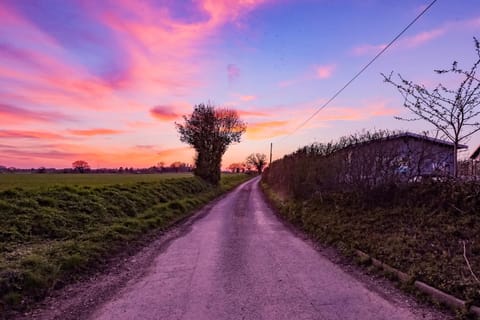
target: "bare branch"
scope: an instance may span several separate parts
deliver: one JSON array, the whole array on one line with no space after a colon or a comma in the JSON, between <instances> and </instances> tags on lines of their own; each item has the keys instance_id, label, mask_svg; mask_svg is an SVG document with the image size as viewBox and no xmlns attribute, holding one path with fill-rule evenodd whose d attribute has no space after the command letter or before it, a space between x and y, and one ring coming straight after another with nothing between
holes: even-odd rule
<instances>
[{"instance_id":1,"label":"bare branch","mask_svg":"<svg viewBox=\"0 0 480 320\"><path fill-rule=\"evenodd\" d=\"M473 271L471 267L470 263L466 255L466 245L465 241L462 241L463 245L463 256L469 270L472 276L478 284L480 281L476 275Z\"/></svg>"}]
</instances>

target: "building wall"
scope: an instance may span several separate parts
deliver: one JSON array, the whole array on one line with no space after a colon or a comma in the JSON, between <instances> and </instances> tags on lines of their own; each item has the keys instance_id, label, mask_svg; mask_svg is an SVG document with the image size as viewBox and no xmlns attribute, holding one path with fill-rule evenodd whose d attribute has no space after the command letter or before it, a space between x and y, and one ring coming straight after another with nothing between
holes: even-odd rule
<instances>
[{"instance_id":1,"label":"building wall","mask_svg":"<svg viewBox=\"0 0 480 320\"><path fill-rule=\"evenodd\" d=\"M357 166L368 166L371 171L370 175L375 176L388 174L408 178L419 176L432 175L453 175L453 146L444 145L425 140L416 139L411 137L400 137L393 139L369 142L363 145L350 148L348 157L352 162L352 158L356 158Z\"/></svg>"}]
</instances>

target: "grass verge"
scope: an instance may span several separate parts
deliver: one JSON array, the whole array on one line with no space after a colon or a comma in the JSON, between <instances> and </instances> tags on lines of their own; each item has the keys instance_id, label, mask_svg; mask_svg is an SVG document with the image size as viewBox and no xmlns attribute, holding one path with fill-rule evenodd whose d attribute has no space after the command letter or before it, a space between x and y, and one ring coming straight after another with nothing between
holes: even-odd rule
<instances>
[{"instance_id":1,"label":"grass verge","mask_svg":"<svg viewBox=\"0 0 480 320\"><path fill-rule=\"evenodd\" d=\"M40 300L51 290L62 286L77 279L107 262L108 258L121 251L124 246L141 238L146 232L154 230L164 230L180 219L189 215L196 209L249 178L245 175L227 175L222 177L220 186L214 187L196 178L189 177L169 179L153 182L143 182L96 187L88 186L54 186L49 188L29 189L9 189L0 192L0 315L14 309L24 309L32 302Z\"/></svg>"},{"instance_id":2,"label":"grass verge","mask_svg":"<svg viewBox=\"0 0 480 320\"><path fill-rule=\"evenodd\" d=\"M268 185L263 181L262 186L267 195L278 210L279 214L320 243L338 248L340 252L349 255L355 249L359 249L383 262L408 274L415 280L419 280L450 294L465 300L470 304L480 305L480 284L471 273L480 274L480 216L478 212L480 201L477 195L480 187L473 185L421 184L409 185L397 190L388 190L384 188L372 192L371 197L374 201L358 197L352 193L317 193L306 199L299 201L284 195L282 199L275 190L276 186ZM469 260L470 268L465 260Z\"/></svg>"}]
</instances>

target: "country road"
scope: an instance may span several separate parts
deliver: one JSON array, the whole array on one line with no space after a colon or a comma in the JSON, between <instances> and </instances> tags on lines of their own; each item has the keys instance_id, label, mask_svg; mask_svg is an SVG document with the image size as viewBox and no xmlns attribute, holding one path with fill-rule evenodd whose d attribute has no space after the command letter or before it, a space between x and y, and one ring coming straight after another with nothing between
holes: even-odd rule
<instances>
[{"instance_id":1,"label":"country road","mask_svg":"<svg viewBox=\"0 0 480 320\"><path fill-rule=\"evenodd\" d=\"M214 205L208 214L196 221L187 233L172 241L167 249L157 255L143 277L127 285L92 313L91 319L268 319L445 319L445 315L437 315L435 311L419 312L416 308L388 297L380 290L373 290L371 285L349 274L326 258L310 244L297 236L277 218L264 200L259 188L259 179L255 178L242 185Z\"/></svg>"}]
</instances>

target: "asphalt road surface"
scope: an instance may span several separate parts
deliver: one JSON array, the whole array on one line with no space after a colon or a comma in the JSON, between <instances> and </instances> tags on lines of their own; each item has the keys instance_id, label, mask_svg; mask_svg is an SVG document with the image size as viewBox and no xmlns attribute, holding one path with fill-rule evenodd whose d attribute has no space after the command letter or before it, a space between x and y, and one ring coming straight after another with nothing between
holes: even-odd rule
<instances>
[{"instance_id":1,"label":"asphalt road surface","mask_svg":"<svg viewBox=\"0 0 480 320\"><path fill-rule=\"evenodd\" d=\"M143 278L126 286L93 313L92 319L238 319L422 319L424 318L407 305L399 304L352 276L323 256L307 242L298 237L275 216L260 194L258 178L245 183L213 206L208 214L194 223L189 232L176 239L156 257Z\"/></svg>"}]
</instances>

